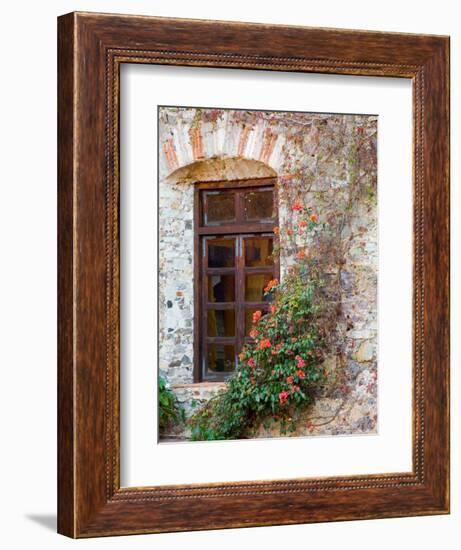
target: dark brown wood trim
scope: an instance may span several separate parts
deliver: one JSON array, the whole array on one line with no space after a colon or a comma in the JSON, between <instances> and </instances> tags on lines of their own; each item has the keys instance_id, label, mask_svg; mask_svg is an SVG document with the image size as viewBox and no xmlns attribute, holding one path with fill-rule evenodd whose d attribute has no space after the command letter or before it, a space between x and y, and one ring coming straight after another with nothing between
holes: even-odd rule
<instances>
[{"instance_id":1,"label":"dark brown wood trim","mask_svg":"<svg viewBox=\"0 0 461 550\"><path fill-rule=\"evenodd\" d=\"M76 516L75 501L75 471L76 465L74 459L75 410L74 353L74 314L73 309L77 299L74 286L74 253L76 245L74 227L74 160L75 156L74 143L74 116L75 108L74 85L74 53L75 49L74 36L75 27L74 14L58 19L58 136L59 152L57 169L58 183L58 330L57 338L58 346L58 407L57 416L58 434L57 451L58 473L58 531L76 537L75 520Z\"/></svg>"},{"instance_id":2,"label":"dark brown wood trim","mask_svg":"<svg viewBox=\"0 0 461 550\"><path fill-rule=\"evenodd\" d=\"M59 18L58 162L59 286L58 431L59 532L74 537L280 524L447 513L449 509L449 41L448 37L126 16L76 13ZM400 77L412 78L414 87L414 399L413 421L414 447L412 471L386 475L136 488L120 488L118 313L119 258L118 241L118 165L119 67L122 62Z\"/></svg>"},{"instance_id":3,"label":"dark brown wood trim","mask_svg":"<svg viewBox=\"0 0 461 550\"><path fill-rule=\"evenodd\" d=\"M261 178L238 180L233 180L217 182L197 182L196 185L199 189L205 189L210 190L228 188L230 189L235 188L253 187L254 186L258 187L265 186L275 185L277 180L273 177L268 178Z\"/></svg>"},{"instance_id":4,"label":"dark brown wood trim","mask_svg":"<svg viewBox=\"0 0 461 550\"><path fill-rule=\"evenodd\" d=\"M201 227L198 228L197 231L199 235L216 235L236 233L262 233L260 232L268 233L272 232L274 226L274 222L270 223L264 223L260 224L256 223L251 223L235 225L221 225Z\"/></svg>"}]
</instances>

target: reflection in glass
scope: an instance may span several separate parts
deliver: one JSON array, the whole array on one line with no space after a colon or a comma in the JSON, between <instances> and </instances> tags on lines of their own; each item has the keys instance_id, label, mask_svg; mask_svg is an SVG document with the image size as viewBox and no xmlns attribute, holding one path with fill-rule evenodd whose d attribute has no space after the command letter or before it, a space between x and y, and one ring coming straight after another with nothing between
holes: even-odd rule
<instances>
[{"instance_id":1,"label":"reflection in glass","mask_svg":"<svg viewBox=\"0 0 461 550\"><path fill-rule=\"evenodd\" d=\"M231 302L235 301L235 280L234 275L208 275L208 302Z\"/></svg>"},{"instance_id":2,"label":"reflection in glass","mask_svg":"<svg viewBox=\"0 0 461 550\"><path fill-rule=\"evenodd\" d=\"M273 189L260 191L249 191L244 194L244 212L245 220L271 220L274 216L274 206Z\"/></svg>"},{"instance_id":3,"label":"reflection in glass","mask_svg":"<svg viewBox=\"0 0 461 550\"><path fill-rule=\"evenodd\" d=\"M235 262L235 239L215 239L208 241L208 265L210 268L229 267L233 267Z\"/></svg>"},{"instance_id":4,"label":"reflection in glass","mask_svg":"<svg viewBox=\"0 0 461 550\"><path fill-rule=\"evenodd\" d=\"M209 337L231 337L235 336L235 311L233 310L208 310L207 315L207 332Z\"/></svg>"},{"instance_id":5,"label":"reflection in glass","mask_svg":"<svg viewBox=\"0 0 461 550\"><path fill-rule=\"evenodd\" d=\"M262 273L255 274L247 274L245 278L245 301L253 302L270 301L270 295L264 296L264 289L267 285L270 280L274 278L272 274Z\"/></svg>"},{"instance_id":6,"label":"reflection in glass","mask_svg":"<svg viewBox=\"0 0 461 550\"><path fill-rule=\"evenodd\" d=\"M250 267L255 267L268 266L273 264L272 254L273 250L273 241L271 237L255 237L253 238L247 238L244 240L245 246L245 266Z\"/></svg>"},{"instance_id":7,"label":"reflection in glass","mask_svg":"<svg viewBox=\"0 0 461 550\"><path fill-rule=\"evenodd\" d=\"M235 366L235 351L233 345L213 344L208 344L207 363L208 361L208 370L214 372L229 372L234 370Z\"/></svg>"},{"instance_id":8,"label":"reflection in glass","mask_svg":"<svg viewBox=\"0 0 461 550\"><path fill-rule=\"evenodd\" d=\"M211 224L215 224L223 222L231 222L235 220L235 195L232 193L226 193L221 192L217 193L205 193L206 201L205 200L204 222L206 225Z\"/></svg>"}]
</instances>

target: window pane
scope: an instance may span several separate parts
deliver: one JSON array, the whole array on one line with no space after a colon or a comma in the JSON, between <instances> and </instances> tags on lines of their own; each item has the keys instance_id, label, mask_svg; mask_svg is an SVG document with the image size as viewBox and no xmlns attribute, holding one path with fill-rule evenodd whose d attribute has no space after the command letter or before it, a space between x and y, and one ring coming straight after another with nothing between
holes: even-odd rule
<instances>
[{"instance_id":1,"label":"window pane","mask_svg":"<svg viewBox=\"0 0 461 550\"><path fill-rule=\"evenodd\" d=\"M259 310L255 308L251 308L253 309L245 309L245 336L249 336L251 330L254 325L253 320L253 316L256 311L261 311L263 315L267 313L266 312L265 310L261 308Z\"/></svg>"},{"instance_id":2,"label":"window pane","mask_svg":"<svg viewBox=\"0 0 461 550\"><path fill-rule=\"evenodd\" d=\"M235 310L208 310L207 315L207 320L208 336L213 337L231 337L235 336Z\"/></svg>"},{"instance_id":3,"label":"window pane","mask_svg":"<svg viewBox=\"0 0 461 550\"><path fill-rule=\"evenodd\" d=\"M235 193L220 192L218 193L206 193L205 196L204 221L205 224L216 224L224 222L231 222L235 220Z\"/></svg>"},{"instance_id":4,"label":"window pane","mask_svg":"<svg viewBox=\"0 0 461 550\"><path fill-rule=\"evenodd\" d=\"M235 239L216 239L208 241L208 266L212 268L227 267L233 267L235 263Z\"/></svg>"},{"instance_id":5,"label":"window pane","mask_svg":"<svg viewBox=\"0 0 461 550\"><path fill-rule=\"evenodd\" d=\"M233 345L213 344L208 344L207 362L208 370L214 372L229 372L234 370L235 366L235 351Z\"/></svg>"},{"instance_id":6,"label":"window pane","mask_svg":"<svg viewBox=\"0 0 461 550\"><path fill-rule=\"evenodd\" d=\"M255 267L268 266L273 264L272 254L273 248L273 242L271 237L259 237L255 238L249 238L245 239L245 266L250 267Z\"/></svg>"},{"instance_id":7,"label":"window pane","mask_svg":"<svg viewBox=\"0 0 461 550\"><path fill-rule=\"evenodd\" d=\"M244 194L244 215L246 220L271 220L274 216L274 198L273 189L260 191L249 191Z\"/></svg>"},{"instance_id":8,"label":"window pane","mask_svg":"<svg viewBox=\"0 0 461 550\"><path fill-rule=\"evenodd\" d=\"M245 301L253 302L270 301L271 294L264 296L264 289L267 285L270 280L273 279L273 275L264 273L262 274L250 274L246 275L245 280Z\"/></svg>"},{"instance_id":9,"label":"window pane","mask_svg":"<svg viewBox=\"0 0 461 550\"><path fill-rule=\"evenodd\" d=\"M231 302L235 301L235 280L234 275L208 275L208 302Z\"/></svg>"}]
</instances>

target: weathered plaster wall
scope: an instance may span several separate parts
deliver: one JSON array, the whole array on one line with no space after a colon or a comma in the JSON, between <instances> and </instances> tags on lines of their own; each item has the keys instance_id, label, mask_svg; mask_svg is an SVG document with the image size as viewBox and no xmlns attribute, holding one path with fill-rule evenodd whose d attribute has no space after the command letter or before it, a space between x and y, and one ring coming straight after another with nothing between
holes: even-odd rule
<instances>
[{"instance_id":1,"label":"weathered plaster wall","mask_svg":"<svg viewBox=\"0 0 461 550\"><path fill-rule=\"evenodd\" d=\"M308 411L296 434L325 434L370 433L376 429L377 333L377 290L376 117L365 115L324 115L320 114L177 108L161 108L159 125L159 298L160 370L190 413L190 400L206 399L216 390L208 385L189 387L192 382L193 342L193 181L232 179L278 175L279 225L289 224L294 214L290 206L297 200L309 203L327 226L310 244L306 253L309 260L317 264L325 283L326 319L330 342L326 364L331 375L329 385L321 390L314 406ZM291 250L281 257L282 272L289 266ZM258 435L269 436L273 433L261 429Z\"/></svg>"}]
</instances>

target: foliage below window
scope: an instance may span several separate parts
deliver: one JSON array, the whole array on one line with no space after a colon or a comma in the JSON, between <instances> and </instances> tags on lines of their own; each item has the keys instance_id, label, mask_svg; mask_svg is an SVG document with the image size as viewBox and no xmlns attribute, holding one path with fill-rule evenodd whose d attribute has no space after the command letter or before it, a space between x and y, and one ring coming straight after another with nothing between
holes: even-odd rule
<instances>
[{"instance_id":1,"label":"foliage below window","mask_svg":"<svg viewBox=\"0 0 461 550\"><path fill-rule=\"evenodd\" d=\"M195 413L189 421L192 440L220 440L247 437L263 423L272 420L279 423L281 434L295 431L298 415L313 401L316 388L325 381L323 362L324 337L320 322L321 302L317 277L306 253L309 234L323 227L311 210L297 201L292 207L296 215L296 223L282 228L274 227L274 232L283 242L283 250L290 253L292 264L280 283L277 279L271 280L264 289L265 296L272 299L269 312L256 311L253 316L253 325L250 333L251 341L245 344L239 356L238 370L226 381L226 388ZM279 253L280 247L273 253Z\"/></svg>"},{"instance_id":2,"label":"foliage below window","mask_svg":"<svg viewBox=\"0 0 461 550\"><path fill-rule=\"evenodd\" d=\"M158 390L159 416L159 423L160 429L164 429L180 421L184 421L184 410L178 403L174 393L168 388L165 379L159 375Z\"/></svg>"}]
</instances>

